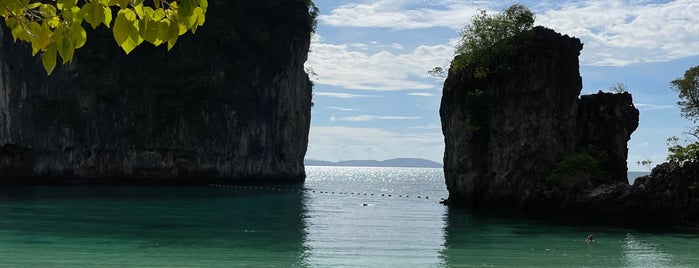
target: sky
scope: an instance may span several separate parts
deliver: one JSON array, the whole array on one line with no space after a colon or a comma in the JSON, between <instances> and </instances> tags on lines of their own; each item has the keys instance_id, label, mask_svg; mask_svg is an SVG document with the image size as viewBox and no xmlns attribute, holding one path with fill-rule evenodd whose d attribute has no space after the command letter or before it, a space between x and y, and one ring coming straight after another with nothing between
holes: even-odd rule
<instances>
[{"instance_id":1,"label":"sky","mask_svg":"<svg viewBox=\"0 0 699 268\"><path fill-rule=\"evenodd\" d=\"M311 79L315 83L309 145L306 158L332 161L364 159L383 160L393 158L423 158L442 163L444 144L439 115L439 107L444 79L428 75L428 71L437 66L448 67L461 30L480 9L492 14L505 9L513 3L523 3L536 14L536 25L541 25L580 39L584 45L580 58L580 70L583 81L583 95L606 90L622 82L633 96L635 105L640 111L640 122L629 143L628 168L632 171L648 171L647 167L636 164L641 160L651 160L655 164L663 162L667 156L667 137L681 136L693 122L680 117L677 93L670 88L670 81L682 76L686 70L699 64L699 0L653 1L638 0L560 1L518 1L418 0L314 0L320 12L316 34L312 38L310 54L305 66L312 71Z\"/></svg>"}]
</instances>

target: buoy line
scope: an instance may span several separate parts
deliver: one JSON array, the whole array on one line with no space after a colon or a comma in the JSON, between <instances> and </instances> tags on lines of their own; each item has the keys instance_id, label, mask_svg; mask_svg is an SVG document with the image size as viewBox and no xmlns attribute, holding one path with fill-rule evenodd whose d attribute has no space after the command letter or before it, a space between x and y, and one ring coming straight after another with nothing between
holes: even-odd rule
<instances>
[{"instance_id":1,"label":"buoy line","mask_svg":"<svg viewBox=\"0 0 699 268\"><path fill-rule=\"evenodd\" d=\"M326 190L300 189L291 189L278 187L262 186L251 186L237 185L215 184L209 184L208 187L223 188L227 188L249 190L262 190L273 191L307 193L312 193L328 195L340 195L376 197L384 197L389 198L393 197L400 198L408 198L426 200L430 200L430 197L426 195L409 195L397 194L379 193L357 192L349 192Z\"/></svg>"}]
</instances>

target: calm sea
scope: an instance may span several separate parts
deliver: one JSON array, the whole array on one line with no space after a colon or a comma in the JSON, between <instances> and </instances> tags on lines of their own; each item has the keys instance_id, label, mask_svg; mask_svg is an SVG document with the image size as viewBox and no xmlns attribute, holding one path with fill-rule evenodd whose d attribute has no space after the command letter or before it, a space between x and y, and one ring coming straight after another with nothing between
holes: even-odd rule
<instances>
[{"instance_id":1,"label":"calm sea","mask_svg":"<svg viewBox=\"0 0 699 268\"><path fill-rule=\"evenodd\" d=\"M529 267L699 267L699 233L660 233L591 226L550 225L526 220L477 215L458 209L450 209L438 204L439 199L447 196L441 169L398 168L307 167L308 181L302 186L235 187L5 187L0 190L0 267ZM585 243L585 237L590 233L595 236L595 243Z\"/></svg>"}]
</instances>

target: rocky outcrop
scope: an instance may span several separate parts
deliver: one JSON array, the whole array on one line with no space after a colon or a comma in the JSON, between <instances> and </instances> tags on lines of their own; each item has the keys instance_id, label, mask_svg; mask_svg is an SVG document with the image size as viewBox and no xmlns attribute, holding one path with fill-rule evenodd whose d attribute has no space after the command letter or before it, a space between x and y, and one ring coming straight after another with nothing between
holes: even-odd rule
<instances>
[{"instance_id":1,"label":"rocky outcrop","mask_svg":"<svg viewBox=\"0 0 699 268\"><path fill-rule=\"evenodd\" d=\"M30 46L13 43L10 33L0 29L0 64L0 183L176 183L299 182L305 178L303 162L308 140L311 102L311 83L303 68L307 57L314 20L309 11L309 1L231 0L227 1L210 1L206 24L194 34L183 35L171 51L144 44L127 56L115 45L110 32L99 29L90 33L88 43L76 52L74 62L57 68L48 78L38 58L32 58Z\"/></svg>"},{"instance_id":2,"label":"rocky outcrop","mask_svg":"<svg viewBox=\"0 0 699 268\"><path fill-rule=\"evenodd\" d=\"M628 151L627 144L633 131L639 126L639 111L634 107L631 94L627 93L616 94L600 92L596 94L581 96L578 102L578 126L575 134L577 138L576 151L588 153L600 162L601 168L607 172L613 180L624 183L628 183L627 174L627 161Z\"/></svg>"},{"instance_id":3,"label":"rocky outcrop","mask_svg":"<svg viewBox=\"0 0 699 268\"><path fill-rule=\"evenodd\" d=\"M570 217L575 211L575 216L583 217L593 222L609 222L642 225L669 225L693 228L699 227L699 163L689 162L681 166L676 164L664 163L657 166L653 169L650 175L637 178L632 186L621 182L600 185L577 195L566 204L565 210Z\"/></svg>"},{"instance_id":4,"label":"rocky outcrop","mask_svg":"<svg viewBox=\"0 0 699 268\"><path fill-rule=\"evenodd\" d=\"M652 222L676 222L680 217L689 218L682 213L669 215L664 209L692 208L696 211L696 190L687 191L688 183L678 183L676 177L659 175L660 170L631 187L626 178L627 143L632 133L638 126L639 112L633 105L631 95L627 93L600 93L578 97L582 87L578 58L582 45L578 39L541 27L536 27L530 31L514 37L507 45L506 54L482 65L473 64L451 69L444 86L440 112L445 143L444 167L450 203L469 207L521 212L545 216L578 218L582 217L621 222L650 217ZM648 205L654 202L664 202L654 206Z\"/></svg>"},{"instance_id":5,"label":"rocky outcrop","mask_svg":"<svg viewBox=\"0 0 699 268\"><path fill-rule=\"evenodd\" d=\"M600 94L578 98L582 87L578 59L582 46L580 40L558 34L548 28L536 27L530 33L514 39L510 47L512 56L489 66L466 66L457 72L451 71L445 83L440 111L446 147L444 160L446 178L451 200L473 206L509 205L524 206L528 202L538 199L539 185L543 185L557 163L574 154L584 152L600 159L604 167L610 167L609 179L621 181L626 177L626 143L638 124L638 111L633 107L630 94ZM500 71L476 76L476 68Z\"/></svg>"}]
</instances>

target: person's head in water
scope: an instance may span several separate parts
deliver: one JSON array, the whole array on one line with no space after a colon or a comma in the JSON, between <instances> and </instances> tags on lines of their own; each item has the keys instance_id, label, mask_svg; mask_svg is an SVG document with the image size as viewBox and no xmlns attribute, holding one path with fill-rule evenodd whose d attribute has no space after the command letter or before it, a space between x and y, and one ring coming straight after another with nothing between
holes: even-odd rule
<instances>
[{"instance_id":1,"label":"person's head in water","mask_svg":"<svg viewBox=\"0 0 699 268\"><path fill-rule=\"evenodd\" d=\"M588 242L592 242L594 241L594 237L590 234L590 236L589 234L586 241Z\"/></svg>"}]
</instances>

